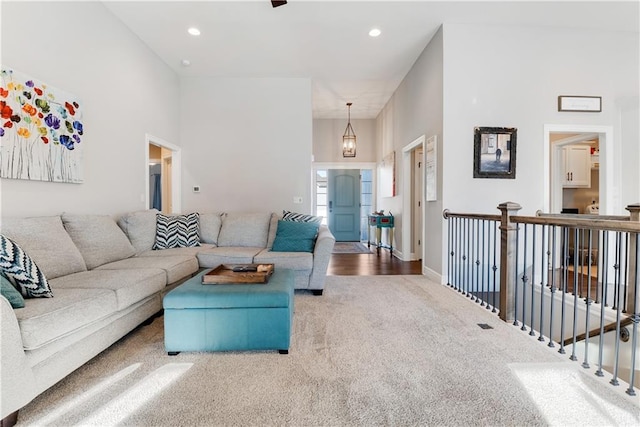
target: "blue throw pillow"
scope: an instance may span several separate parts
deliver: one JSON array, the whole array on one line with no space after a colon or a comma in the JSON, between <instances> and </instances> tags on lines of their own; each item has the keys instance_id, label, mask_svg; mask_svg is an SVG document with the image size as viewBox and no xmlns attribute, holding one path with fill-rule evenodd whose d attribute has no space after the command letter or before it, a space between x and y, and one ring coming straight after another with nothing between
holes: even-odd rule
<instances>
[{"instance_id":1,"label":"blue throw pillow","mask_svg":"<svg viewBox=\"0 0 640 427\"><path fill-rule=\"evenodd\" d=\"M3 235L0 235L0 269L9 279L25 298L53 297L53 293L45 276L35 263L16 243Z\"/></svg>"},{"instance_id":2,"label":"blue throw pillow","mask_svg":"<svg viewBox=\"0 0 640 427\"><path fill-rule=\"evenodd\" d=\"M300 222L280 220L279 219L275 238L272 249L273 252L313 252L319 227L319 223L307 222Z\"/></svg>"},{"instance_id":3,"label":"blue throw pillow","mask_svg":"<svg viewBox=\"0 0 640 427\"><path fill-rule=\"evenodd\" d=\"M21 308L25 307L25 302L23 297L4 274L0 274L0 294L6 298L14 309L17 308Z\"/></svg>"}]
</instances>

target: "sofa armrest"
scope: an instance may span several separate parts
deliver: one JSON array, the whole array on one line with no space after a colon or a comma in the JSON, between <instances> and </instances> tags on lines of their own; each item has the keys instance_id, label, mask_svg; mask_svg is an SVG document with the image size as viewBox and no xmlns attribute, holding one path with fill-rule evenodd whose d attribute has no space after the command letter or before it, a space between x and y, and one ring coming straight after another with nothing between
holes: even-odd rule
<instances>
[{"instance_id":1,"label":"sofa armrest","mask_svg":"<svg viewBox=\"0 0 640 427\"><path fill-rule=\"evenodd\" d=\"M23 349L22 340L18 322L13 309L6 298L0 295L0 325L2 325L2 331L0 338L0 419L2 419L26 405L36 396L36 381Z\"/></svg>"},{"instance_id":2,"label":"sofa armrest","mask_svg":"<svg viewBox=\"0 0 640 427\"><path fill-rule=\"evenodd\" d=\"M318 232L313 254L313 267L310 278L309 285L309 289L314 290L323 290L328 267L335 241L335 238L327 226L321 225Z\"/></svg>"}]
</instances>

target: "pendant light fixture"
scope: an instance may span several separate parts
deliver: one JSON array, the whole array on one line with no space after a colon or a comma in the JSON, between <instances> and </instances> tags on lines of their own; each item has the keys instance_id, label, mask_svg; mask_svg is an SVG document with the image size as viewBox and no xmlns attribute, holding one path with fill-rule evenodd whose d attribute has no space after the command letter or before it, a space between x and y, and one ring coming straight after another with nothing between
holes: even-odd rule
<instances>
[{"instance_id":1,"label":"pendant light fixture","mask_svg":"<svg viewBox=\"0 0 640 427\"><path fill-rule=\"evenodd\" d=\"M343 144L342 149L343 153L343 157L356 157L356 136L350 122L350 110L352 103L348 102L346 105L348 106L348 123L343 136Z\"/></svg>"}]
</instances>

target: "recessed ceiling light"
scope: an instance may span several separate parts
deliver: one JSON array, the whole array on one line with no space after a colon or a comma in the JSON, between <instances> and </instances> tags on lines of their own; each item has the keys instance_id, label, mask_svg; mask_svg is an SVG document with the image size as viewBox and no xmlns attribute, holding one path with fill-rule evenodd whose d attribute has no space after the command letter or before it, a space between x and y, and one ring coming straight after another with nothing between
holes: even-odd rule
<instances>
[{"instance_id":1,"label":"recessed ceiling light","mask_svg":"<svg viewBox=\"0 0 640 427\"><path fill-rule=\"evenodd\" d=\"M191 27L187 30L189 34L195 36L199 36L201 33L199 29L195 27Z\"/></svg>"},{"instance_id":2,"label":"recessed ceiling light","mask_svg":"<svg viewBox=\"0 0 640 427\"><path fill-rule=\"evenodd\" d=\"M374 28L370 30L369 35L372 37L377 37L381 34L381 30L377 28Z\"/></svg>"},{"instance_id":3,"label":"recessed ceiling light","mask_svg":"<svg viewBox=\"0 0 640 427\"><path fill-rule=\"evenodd\" d=\"M187 67L191 65L191 64L190 60L186 59L185 59L181 60L181 62L182 66Z\"/></svg>"}]
</instances>

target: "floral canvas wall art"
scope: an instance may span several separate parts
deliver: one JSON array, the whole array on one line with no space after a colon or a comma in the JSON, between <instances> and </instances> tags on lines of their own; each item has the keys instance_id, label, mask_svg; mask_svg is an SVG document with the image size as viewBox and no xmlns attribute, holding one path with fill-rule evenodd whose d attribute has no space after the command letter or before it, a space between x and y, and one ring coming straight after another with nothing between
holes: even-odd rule
<instances>
[{"instance_id":1,"label":"floral canvas wall art","mask_svg":"<svg viewBox=\"0 0 640 427\"><path fill-rule=\"evenodd\" d=\"M74 183L81 183L83 179L82 157L83 153L83 126L81 104L75 97L59 89L49 86L18 71L2 67L0 74L0 177L5 178Z\"/></svg>"}]
</instances>

